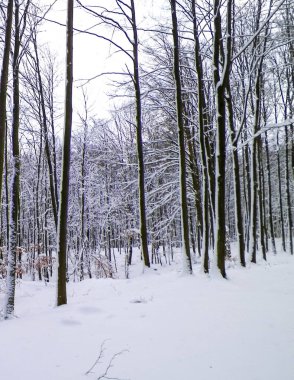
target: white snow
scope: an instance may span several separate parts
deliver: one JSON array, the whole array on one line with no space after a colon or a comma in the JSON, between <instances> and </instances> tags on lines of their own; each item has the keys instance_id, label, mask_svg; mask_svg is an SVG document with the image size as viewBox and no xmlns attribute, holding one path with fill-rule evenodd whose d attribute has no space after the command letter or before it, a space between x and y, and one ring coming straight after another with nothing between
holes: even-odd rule
<instances>
[{"instance_id":1,"label":"white snow","mask_svg":"<svg viewBox=\"0 0 294 380\"><path fill-rule=\"evenodd\" d=\"M68 287L68 305L55 308L55 284L51 283L47 286L39 282L21 281L16 285L16 318L0 322L0 355L1 361L0 378L4 380L87 380L98 379L104 372L114 354L123 351L113 362L107 376L112 378L138 380L293 380L294 374L294 258L287 254L280 253L275 257L270 256L268 263L260 262L241 270L235 263L228 271L229 280L206 276L194 265L194 276L181 276L180 253L176 253L180 264L148 270L141 274L141 263L130 267L130 279L100 279L86 280L80 283L70 283ZM89 374L85 374L97 360L104 341L104 356ZM0 300L2 306L4 296L2 291Z\"/></svg>"}]
</instances>

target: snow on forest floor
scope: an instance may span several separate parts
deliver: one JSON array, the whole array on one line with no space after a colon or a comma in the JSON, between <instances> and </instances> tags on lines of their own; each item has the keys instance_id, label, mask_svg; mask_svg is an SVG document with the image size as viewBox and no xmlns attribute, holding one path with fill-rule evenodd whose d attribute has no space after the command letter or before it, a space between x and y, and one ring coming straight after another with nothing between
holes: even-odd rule
<instances>
[{"instance_id":1,"label":"snow on forest floor","mask_svg":"<svg viewBox=\"0 0 294 380\"><path fill-rule=\"evenodd\" d=\"M107 378L142 380L294 380L294 258L285 254L279 254L266 262L261 262L243 269L236 265L228 270L229 281L199 273L199 266L194 267L194 276L181 276L179 264L148 271L141 275L132 267L133 279L103 279L86 280L80 283L70 283L68 287L68 305L55 308L55 283L46 286L42 283L22 280L16 287L16 318L0 322L0 380L93 380L102 375L116 353ZM101 346L104 345L103 357L90 373L86 374L98 358ZM0 293L1 308L4 295Z\"/></svg>"}]
</instances>

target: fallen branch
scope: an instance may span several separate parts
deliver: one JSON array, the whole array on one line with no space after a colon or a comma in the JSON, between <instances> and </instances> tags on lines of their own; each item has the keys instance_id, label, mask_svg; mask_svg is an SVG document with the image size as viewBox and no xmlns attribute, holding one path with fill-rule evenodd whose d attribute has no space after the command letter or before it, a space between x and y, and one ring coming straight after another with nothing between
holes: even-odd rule
<instances>
[{"instance_id":1,"label":"fallen branch","mask_svg":"<svg viewBox=\"0 0 294 380\"><path fill-rule=\"evenodd\" d=\"M110 380L124 380L117 377L112 377L108 376L111 369L116 358L123 354L124 353L129 351L127 350L122 350L122 351L115 353L110 359L104 371L97 379L97 380L101 380L105 379ZM103 358L105 350L105 344L106 340L102 342L102 343L99 350L99 354L93 365L91 366L89 370L85 372L85 375L88 375L89 373L93 373L93 369L100 363L101 363L101 359Z\"/></svg>"}]
</instances>

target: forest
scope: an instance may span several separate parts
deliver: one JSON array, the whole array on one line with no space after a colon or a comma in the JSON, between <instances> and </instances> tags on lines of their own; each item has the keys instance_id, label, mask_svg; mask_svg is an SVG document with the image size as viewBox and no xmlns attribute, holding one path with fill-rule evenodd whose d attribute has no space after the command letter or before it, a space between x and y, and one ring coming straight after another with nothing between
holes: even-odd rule
<instances>
[{"instance_id":1,"label":"forest","mask_svg":"<svg viewBox=\"0 0 294 380\"><path fill-rule=\"evenodd\" d=\"M52 46L43 43L39 32L54 22L51 14L56 2L46 4L32 0L5 0L0 5L1 38L0 43L1 77L0 98L0 279L5 282L6 295L3 317L9 320L14 314L16 280L21 278L48 283L57 279L57 305L67 304L67 284L94 278L116 278L118 260L124 262L124 276L128 279L135 255L139 256L143 267L173 266L175 251L182 251L182 272L189 276L196 266L208 275L214 265L224 282L227 277L227 267L233 259L242 267L255 264L260 256L265 262L269 255L278 255L282 251L293 256L294 96L294 9L292 0L177 0L167 0L148 6L161 8L157 18L151 19L142 26L141 17L143 4L138 0L115 0L104 2L66 1L66 20L59 27L66 37L66 63L61 67ZM89 46L103 39L106 50L111 48L119 68L82 80L73 77L75 36L79 32L89 37ZM102 76L110 79L109 117L99 117L99 98L92 107L91 93L86 91L88 83L98 83ZM88 23L83 29L75 28L75 14L84 14ZM79 109L73 108L73 101L78 91L80 95ZM236 248L236 256L231 249L232 243Z\"/></svg>"}]
</instances>

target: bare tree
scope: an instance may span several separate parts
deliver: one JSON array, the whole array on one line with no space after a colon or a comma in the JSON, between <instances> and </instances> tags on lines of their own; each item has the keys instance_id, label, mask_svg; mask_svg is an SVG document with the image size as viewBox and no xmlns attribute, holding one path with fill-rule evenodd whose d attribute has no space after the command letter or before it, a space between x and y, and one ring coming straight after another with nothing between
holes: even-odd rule
<instances>
[{"instance_id":1,"label":"bare tree","mask_svg":"<svg viewBox=\"0 0 294 380\"><path fill-rule=\"evenodd\" d=\"M121 44L113 39L93 33L92 34L109 42L121 52L131 59L133 67L132 72L127 68L127 73L130 77L134 88L136 109L136 133L137 149L138 171L139 212L140 214L140 233L141 247L145 266L150 267L150 262L148 250L147 218L146 213L145 184L145 172L144 161L143 140L142 105L140 79L139 66L139 44L136 16L135 0L130 0L127 2L120 0L114 0L117 7L114 11L102 7L100 14L90 7L84 6L79 0L78 3L91 14L99 18L107 25L121 32L123 37L132 48L132 54ZM132 36L129 35L128 26L131 30ZM127 24L126 28L123 24L124 20Z\"/></svg>"},{"instance_id":2,"label":"bare tree","mask_svg":"<svg viewBox=\"0 0 294 380\"><path fill-rule=\"evenodd\" d=\"M179 162L180 184L181 211L182 239L182 246L184 258L183 267L184 272L192 273L192 266L190 250L189 225L188 202L187 203L186 166L185 137L183 118L183 107L180 72L180 60L178 28L178 25L176 9L176 0L170 0L173 33L174 49L174 77L176 90L175 95L176 100L177 116L178 137L179 153Z\"/></svg>"},{"instance_id":3,"label":"bare tree","mask_svg":"<svg viewBox=\"0 0 294 380\"><path fill-rule=\"evenodd\" d=\"M67 18L66 41L66 84L65 103L64 126L63 148L62 167L60 195L60 202L58 218L57 239L58 270L57 291L57 307L67 303L66 280L67 282L67 234L68 214L69 192L69 179L70 167L71 145L72 117L72 97L73 75L73 16L74 0L67 0Z\"/></svg>"},{"instance_id":4,"label":"bare tree","mask_svg":"<svg viewBox=\"0 0 294 380\"><path fill-rule=\"evenodd\" d=\"M6 107L7 89L9 69L9 60L11 44L12 25L13 19L13 0L8 0L6 20L5 31L5 42L3 55L2 60L1 78L0 87L0 212L1 214L2 194L3 171L4 169L4 150L6 138Z\"/></svg>"},{"instance_id":5,"label":"bare tree","mask_svg":"<svg viewBox=\"0 0 294 380\"><path fill-rule=\"evenodd\" d=\"M30 4L30 0L27 1L22 17L20 17L20 4L18 0L15 0L15 16L14 21L15 25L14 38L13 63L13 108L12 131L12 145L13 171L11 185L10 215L8 261L7 272L7 289L4 312L4 318L6 319L14 315L15 289L16 263L18 239L18 223L20 207L20 160L19 137L20 115L20 99L19 76L19 68L21 57L20 53L21 47L21 42L26 26L27 15Z\"/></svg>"},{"instance_id":6,"label":"bare tree","mask_svg":"<svg viewBox=\"0 0 294 380\"><path fill-rule=\"evenodd\" d=\"M226 116L225 91L228 85L230 71L231 57L232 5L232 0L227 0L227 8L226 33L225 37L226 43L224 51L224 65L221 73L220 62L220 57L222 53L222 32L221 3L219 0L215 0L213 5L214 23L213 50L213 57L212 61L213 67L213 80L215 91L216 123L217 134L216 141L216 167L215 171L216 187L216 191L215 230L215 252L217 260L217 265L223 277L226 277L225 265L226 247L226 223L225 200L226 161Z\"/></svg>"}]
</instances>

